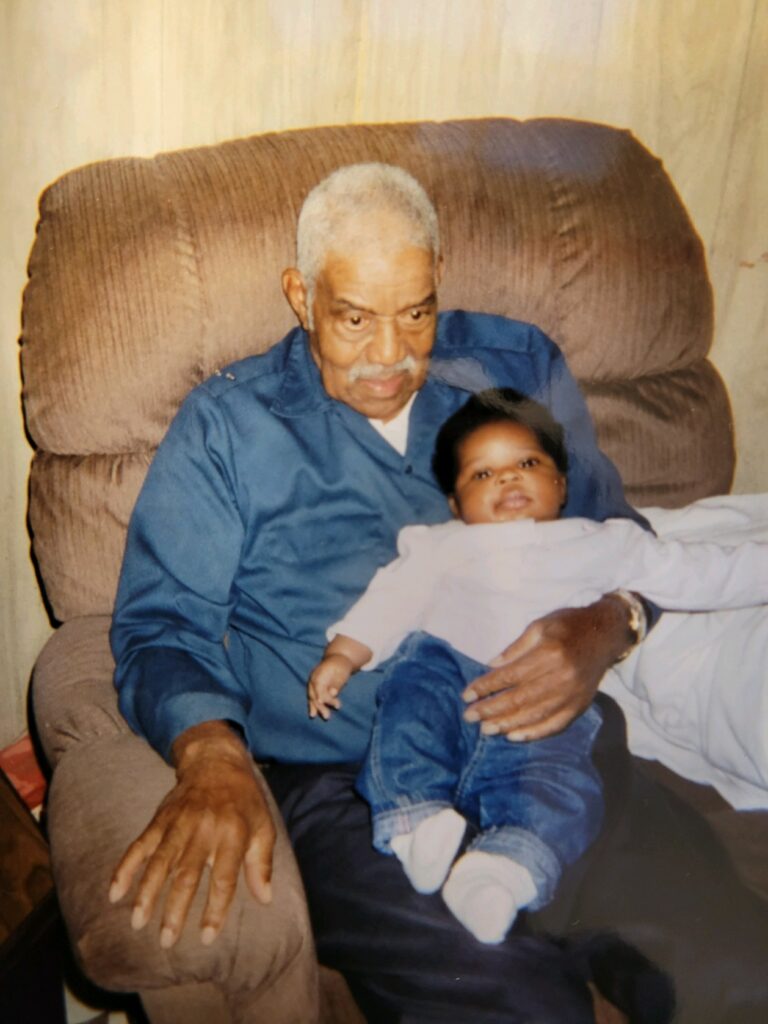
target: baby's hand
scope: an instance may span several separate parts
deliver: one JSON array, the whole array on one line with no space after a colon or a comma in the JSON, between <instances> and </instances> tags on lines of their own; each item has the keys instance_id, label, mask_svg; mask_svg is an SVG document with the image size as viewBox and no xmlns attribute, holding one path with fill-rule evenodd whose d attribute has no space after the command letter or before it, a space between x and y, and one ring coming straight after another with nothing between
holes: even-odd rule
<instances>
[{"instance_id":1,"label":"baby's hand","mask_svg":"<svg viewBox=\"0 0 768 1024\"><path fill-rule=\"evenodd\" d=\"M311 674L308 685L308 705L310 719L319 716L325 720L329 719L333 709L341 709L341 703L337 696L348 680L353 670L353 666L347 657L337 654L333 654L325 657L315 668Z\"/></svg>"}]
</instances>

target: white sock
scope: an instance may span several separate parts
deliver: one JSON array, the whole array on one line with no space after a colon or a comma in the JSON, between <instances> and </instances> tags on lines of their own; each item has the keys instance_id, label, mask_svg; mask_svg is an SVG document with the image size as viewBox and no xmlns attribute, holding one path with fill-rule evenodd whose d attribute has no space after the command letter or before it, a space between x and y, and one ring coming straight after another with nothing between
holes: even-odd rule
<instances>
[{"instance_id":1,"label":"white sock","mask_svg":"<svg viewBox=\"0 0 768 1024\"><path fill-rule=\"evenodd\" d=\"M506 856L478 851L469 851L457 861L441 892L445 902L456 918L481 942L489 944L501 943L513 922L518 911L532 901L537 893L530 871Z\"/></svg>"},{"instance_id":2,"label":"white sock","mask_svg":"<svg viewBox=\"0 0 768 1024\"><path fill-rule=\"evenodd\" d=\"M407 876L416 890L422 893L436 892L444 881L458 849L466 827L466 820L452 808L446 808L422 820L412 832L402 834L393 838L389 844L401 863Z\"/></svg>"}]
</instances>

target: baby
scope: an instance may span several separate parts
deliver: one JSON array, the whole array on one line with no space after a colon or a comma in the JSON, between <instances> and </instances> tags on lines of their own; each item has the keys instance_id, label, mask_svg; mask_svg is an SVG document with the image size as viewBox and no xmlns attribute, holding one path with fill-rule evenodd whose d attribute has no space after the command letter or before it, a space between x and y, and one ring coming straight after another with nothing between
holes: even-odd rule
<instances>
[{"instance_id":1,"label":"baby","mask_svg":"<svg viewBox=\"0 0 768 1024\"><path fill-rule=\"evenodd\" d=\"M566 497L567 457L562 430L544 407L510 389L493 389L474 396L444 424L437 438L433 468L456 519L439 525L404 527L398 538L399 558L378 571L367 590L341 621L330 627L324 657L311 674L308 689L310 715L325 718L341 706L339 694L354 672L393 657L378 693L378 712L358 788L372 807L374 847L397 856L415 889L425 893L439 890L452 913L482 943L500 943L522 907L536 908L550 901L565 865L577 859L597 835L602 815L602 793L590 752L602 718L595 704L558 735L531 742L510 742L490 726L465 721L462 693L530 622L564 606L586 606L609 592L637 591L662 607L689 610L735 607L768 600L768 545L749 544L731 550L712 544L664 543L629 520L558 519ZM477 833L457 860L468 821Z\"/></svg>"}]
</instances>

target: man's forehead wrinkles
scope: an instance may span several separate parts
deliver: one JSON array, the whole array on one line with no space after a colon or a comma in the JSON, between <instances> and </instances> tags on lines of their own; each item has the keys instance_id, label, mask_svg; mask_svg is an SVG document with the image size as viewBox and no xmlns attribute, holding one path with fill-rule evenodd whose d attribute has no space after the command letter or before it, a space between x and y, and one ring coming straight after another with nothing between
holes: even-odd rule
<instances>
[{"instance_id":1,"label":"man's forehead wrinkles","mask_svg":"<svg viewBox=\"0 0 768 1024\"><path fill-rule=\"evenodd\" d=\"M332 297L331 304L333 308L358 310L362 312L374 313L373 309L362 302L358 301L353 298L346 298L342 296Z\"/></svg>"}]
</instances>

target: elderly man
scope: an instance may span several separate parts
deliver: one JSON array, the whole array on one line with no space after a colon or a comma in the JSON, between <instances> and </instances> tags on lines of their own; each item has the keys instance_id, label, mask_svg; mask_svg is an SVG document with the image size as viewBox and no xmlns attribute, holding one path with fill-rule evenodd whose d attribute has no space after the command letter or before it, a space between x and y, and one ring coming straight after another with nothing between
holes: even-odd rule
<instances>
[{"instance_id":1,"label":"elderly man","mask_svg":"<svg viewBox=\"0 0 768 1024\"><path fill-rule=\"evenodd\" d=\"M586 408L557 348L534 326L459 312L437 315L437 292L442 269L436 213L421 187L404 171L378 164L342 168L312 191L299 215L297 267L284 271L282 288L301 325L265 355L247 359L202 385L185 401L154 461L131 522L112 635L121 707L127 719L177 769L177 785L117 867L109 898L120 900L138 877L132 920L136 929L161 912L161 945L176 942L207 864L211 871L200 939L211 944L222 927L241 866L254 898L269 902L274 829L251 760L269 764L266 774L290 830L304 877L321 960L345 971L371 1021L591 1021L592 1011L586 983L600 967L583 950L541 937L542 929L563 933L584 926L623 928L678 974L669 937L657 942L654 933L698 910L715 880L707 861L672 860L650 840L638 864L637 838L679 824L663 805L655 818L647 792L636 792L611 707L595 754L606 776L609 837L565 880L561 896L493 951L478 948L452 920L438 898L414 896L394 860L371 851L366 807L353 792L354 765L363 755L372 718L378 673L346 694L343 712L322 723L307 716L304 685L324 645L324 629L350 606L378 567L390 560L402 525L443 521L451 515L429 467L438 426L476 389L509 384L544 401L566 428L570 464L566 515L630 516L616 471L598 451ZM625 595L607 595L591 608L562 610L511 638L504 665L473 685L466 717L519 742L557 732L588 705L605 670L629 650L641 634L642 603ZM741 908L755 959L765 921L733 882L730 905ZM751 985L751 963L737 979L717 991ZM698 962L694 933L679 940ZM698 932L722 926L717 909ZM159 891L171 877L161 911ZM646 809L630 820L628 806Z\"/></svg>"}]
</instances>

